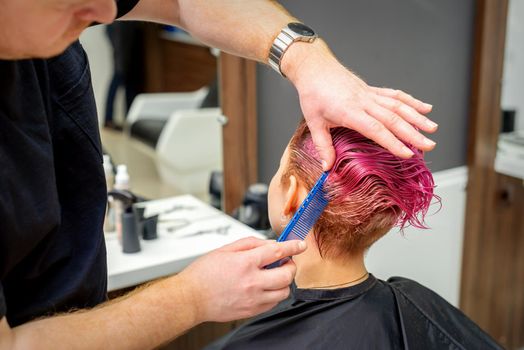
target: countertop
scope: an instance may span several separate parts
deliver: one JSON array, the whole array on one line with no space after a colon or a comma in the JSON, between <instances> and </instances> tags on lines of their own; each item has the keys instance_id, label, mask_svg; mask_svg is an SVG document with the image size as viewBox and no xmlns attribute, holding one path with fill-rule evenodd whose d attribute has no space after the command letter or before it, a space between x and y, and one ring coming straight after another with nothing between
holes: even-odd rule
<instances>
[{"instance_id":1,"label":"countertop","mask_svg":"<svg viewBox=\"0 0 524 350\"><path fill-rule=\"evenodd\" d=\"M191 195L184 195L165 199L143 202L146 207L145 217L160 214L158 228L158 238L150 241L141 240L141 251L133 254L124 254L115 234L111 233L106 234L108 274L108 291L112 291L142 283L179 272L194 260L210 251L242 238L250 236L265 238L263 235Z\"/></svg>"}]
</instances>

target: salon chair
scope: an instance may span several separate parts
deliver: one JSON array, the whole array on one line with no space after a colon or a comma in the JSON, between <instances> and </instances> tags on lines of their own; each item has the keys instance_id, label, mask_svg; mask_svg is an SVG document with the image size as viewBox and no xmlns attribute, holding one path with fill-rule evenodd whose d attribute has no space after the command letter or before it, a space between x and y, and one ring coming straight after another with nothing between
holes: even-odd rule
<instances>
[{"instance_id":1,"label":"salon chair","mask_svg":"<svg viewBox=\"0 0 524 350\"><path fill-rule=\"evenodd\" d=\"M125 129L131 137L138 139L154 148L158 140L163 129L172 113L179 110L188 110L200 108L203 101L208 92L208 87L204 87L200 89L192 92L174 93L145 93L137 95L130 108L127 116Z\"/></svg>"},{"instance_id":2,"label":"salon chair","mask_svg":"<svg viewBox=\"0 0 524 350\"><path fill-rule=\"evenodd\" d=\"M202 108L204 106L217 104L216 92L212 85L193 92L183 93L150 93L138 95L133 102L126 120L125 132L131 137L135 138L155 149L157 170L164 181L182 193L188 193L207 200L209 181L212 171L222 171L222 124L225 119L218 107Z\"/></svg>"}]
</instances>

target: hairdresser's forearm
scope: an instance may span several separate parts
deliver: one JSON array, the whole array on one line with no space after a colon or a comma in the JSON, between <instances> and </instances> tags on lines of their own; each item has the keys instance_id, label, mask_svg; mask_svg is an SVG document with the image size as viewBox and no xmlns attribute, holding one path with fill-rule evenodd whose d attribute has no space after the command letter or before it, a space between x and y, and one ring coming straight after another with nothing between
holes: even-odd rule
<instances>
[{"instance_id":1,"label":"hairdresser's forearm","mask_svg":"<svg viewBox=\"0 0 524 350\"><path fill-rule=\"evenodd\" d=\"M180 24L198 38L209 45L220 48L225 51L233 54L266 63L271 43L284 25L294 20L280 5L273 1L261 0L179 0Z\"/></svg>"},{"instance_id":2,"label":"hairdresser's forearm","mask_svg":"<svg viewBox=\"0 0 524 350\"><path fill-rule=\"evenodd\" d=\"M141 0L136 8L125 17L125 19L140 19L165 23L171 23L179 26L187 30L195 37L207 44L233 54L266 63L271 43L285 24L295 20L292 16L285 11L280 5L273 1L265 0L163 0Z\"/></svg>"},{"instance_id":3,"label":"hairdresser's forearm","mask_svg":"<svg viewBox=\"0 0 524 350\"><path fill-rule=\"evenodd\" d=\"M139 349L148 349L153 348L179 335L200 322L195 309L196 305L193 295L195 291L191 290L191 286L182 281L176 276L157 283L135 294L107 304L93 310L80 312L39 320L11 329L11 342L14 349Z\"/></svg>"},{"instance_id":4,"label":"hairdresser's forearm","mask_svg":"<svg viewBox=\"0 0 524 350\"><path fill-rule=\"evenodd\" d=\"M236 55L266 63L271 43L284 25L294 19L275 1L265 0L140 0L134 9L122 19L127 20L143 20L176 25L185 29L195 37L208 45Z\"/></svg>"}]
</instances>

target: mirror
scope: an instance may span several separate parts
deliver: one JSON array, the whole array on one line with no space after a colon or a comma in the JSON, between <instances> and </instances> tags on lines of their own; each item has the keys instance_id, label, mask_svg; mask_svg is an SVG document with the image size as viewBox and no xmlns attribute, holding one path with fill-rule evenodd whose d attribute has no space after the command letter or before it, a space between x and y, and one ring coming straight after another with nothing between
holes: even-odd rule
<instances>
[{"instance_id":1,"label":"mirror","mask_svg":"<svg viewBox=\"0 0 524 350\"><path fill-rule=\"evenodd\" d=\"M178 28L139 22L128 22L122 21L108 25L100 25L89 28L82 34L81 41L89 57L101 129L102 144L105 152L111 156L113 165L126 164L131 178L131 190L147 198L158 198L189 193L208 202L209 177L212 170L220 171L222 167L222 128L219 120L217 74L217 51L212 51Z\"/></svg>"},{"instance_id":2,"label":"mirror","mask_svg":"<svg viewBox=\"0 0 524 350\"><path fill-rule=\"evenodd\" d=\"M502 85L501 98L502 121L501 124L501 134L498 141L498 150L495 165L496 171L503 174L519 178L524 178L524 98L523 94L524 88L524 23L522 19L524 15L524 2L517 0L510 0L508 8Z\"/></svg>"}]
</instances>

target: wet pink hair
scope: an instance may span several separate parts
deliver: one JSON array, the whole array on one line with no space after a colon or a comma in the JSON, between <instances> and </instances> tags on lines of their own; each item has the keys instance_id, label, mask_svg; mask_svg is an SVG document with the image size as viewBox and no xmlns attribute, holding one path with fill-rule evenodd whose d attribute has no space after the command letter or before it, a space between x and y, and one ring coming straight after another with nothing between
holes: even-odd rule
<instances>
[{"instance_id":1,"label":"wet pink hair","mask_svg":"<svg viewBox=\"0 0 524 350\"><path fill-rule=\"evenodd\" d=\"M365 250L395 225L402 229L409 225L419 228L427 228L424 219L433 198L440 199L433 194L434 184L432 174L425 164L422 152L410 147L415 154L411 159L401 159L357 132L346 128L336 128L331 130L333 142L336 152L336 161L323 188L330 202L314 227L314 232L321 254L330 256ZM322 173L321 165L307 125L302 120L289 145L290 152L288 166L283 181L287 181L289 175L295 175L298 181L309 190Z\"/></svg>"}]
</instances>

